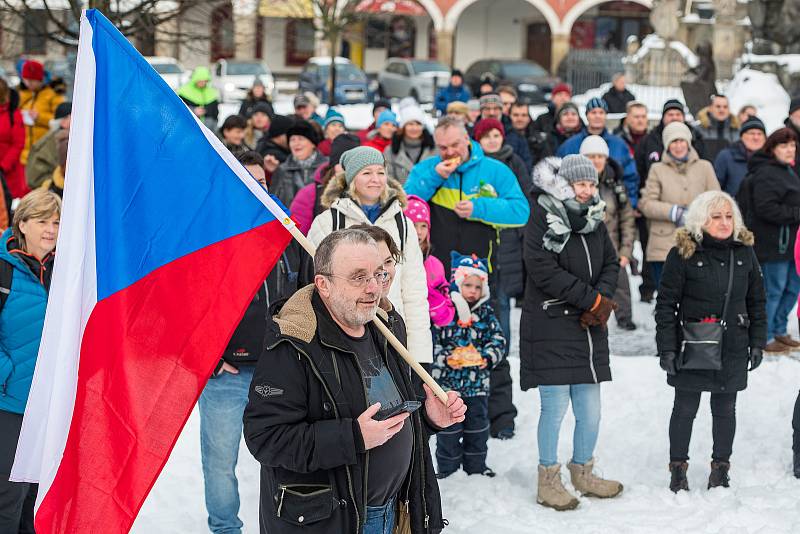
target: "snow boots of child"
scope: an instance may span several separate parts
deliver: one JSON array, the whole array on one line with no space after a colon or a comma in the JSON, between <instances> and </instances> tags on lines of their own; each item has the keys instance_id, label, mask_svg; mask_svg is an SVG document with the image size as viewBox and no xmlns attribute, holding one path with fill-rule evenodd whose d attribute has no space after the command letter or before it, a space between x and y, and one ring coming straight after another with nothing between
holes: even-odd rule
<instances>
[{"instance_id":1,"label":"snow boots of child","mask_svg":"<svg viewBox=\"0 0 800 534\"><path fill-rule=\"evenodd\" d=\"M560 511L573 510L578 506L579 501L565 489L561 480L560 472L561 464L557 464L548 467L541 465L538 466L538 487L537 502L542 505Z\"/></svg>"},{"instance_id":2,"label":"snow boots of child","mask_svg":"<svg viewBox=\"0 0 800 534\"><path fill-rule=\"evenodd\" d=\"M612 480L606 480L597 476L593 473L594 463L594 458L582 465L570 462L567 467L571 475L571 481L577 492L585 496L601 498L610 498L615 497L622 492L623 486L620 482Z\"/></svg>"}]
</instances>

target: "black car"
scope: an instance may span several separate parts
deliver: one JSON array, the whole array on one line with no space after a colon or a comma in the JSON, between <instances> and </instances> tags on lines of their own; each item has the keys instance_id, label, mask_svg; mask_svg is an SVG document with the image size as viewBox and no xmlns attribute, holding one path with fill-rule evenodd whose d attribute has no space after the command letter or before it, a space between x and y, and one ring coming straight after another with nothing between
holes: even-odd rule
<instances>
[{"instance_id":1,"label":"black car","mask_svg":"<svg viewBox=\"0 0 800 534\"><path fill-rule=\"evenodd\" d=\"M517 59L483 59L475 62L468 68L465 74L465 82L473 94L478 94L481 79L488 75L494 78L496 85L511 85L516 89L520 103L539 104L546 103L553 86L561 80L552 76L542 67L533 61Z\"/></svg>"}]
</instances>

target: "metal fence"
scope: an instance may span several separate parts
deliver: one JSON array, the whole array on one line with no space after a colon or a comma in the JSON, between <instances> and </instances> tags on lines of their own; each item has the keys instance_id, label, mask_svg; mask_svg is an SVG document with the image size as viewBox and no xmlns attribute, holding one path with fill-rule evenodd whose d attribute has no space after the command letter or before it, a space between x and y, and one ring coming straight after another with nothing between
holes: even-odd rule
<instances>
[{"instance_id":1,"label":"metal fence","mask_svg":"<svg viewBox=\"0 0 800 534\"><path fill-rule=\"evenodd\" d=\"M571 50L558 66L558 74L561 79L572 85L574 94L581 94L588 90L609 82L615 73L624 72L623 59L625 55L622 51L612 50L601 50L589 49L587 50Z\"/></svg>"}]
</instances>

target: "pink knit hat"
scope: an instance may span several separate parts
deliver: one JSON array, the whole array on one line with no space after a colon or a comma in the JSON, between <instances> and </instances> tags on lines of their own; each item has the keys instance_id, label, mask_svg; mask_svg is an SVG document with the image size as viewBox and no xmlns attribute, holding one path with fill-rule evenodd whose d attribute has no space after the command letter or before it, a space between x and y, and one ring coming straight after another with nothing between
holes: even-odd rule
<instances>
[{"instance_id":1,"label":"pink knit hat","mask_svg":"<svg viewBox=\"0 0 800 534\"><path fill-rule=\"evenodd\" d=\"M407 206L403 213L413 222L425 222L430 228L431 221L429 204L416 195L409 195L407 199Z\"/></svg>"}]
</instances>

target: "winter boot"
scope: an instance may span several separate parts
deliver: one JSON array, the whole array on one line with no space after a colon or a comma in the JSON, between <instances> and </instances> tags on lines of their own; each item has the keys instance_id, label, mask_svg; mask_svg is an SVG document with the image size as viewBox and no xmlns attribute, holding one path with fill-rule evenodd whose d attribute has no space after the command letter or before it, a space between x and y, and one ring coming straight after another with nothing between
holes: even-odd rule
<instances>
[{"instance_id":1,"label":"winter boot","mask_svg":"<svg viewBox=\"0 0 800 534\"><path fill-rule=\"evenodd\" d=\"M671 474L670 489L672 492L677 493L681 490L689 491L688 480L686 476L688 468L688 462L671 462L669 465L669 469Z\"/></svg>"},{"instance_id":2,"label":"winter boot","mask_svg":"<svg viewBox=\"0 0 800 534\"><path fill-rule=\"evenodd\" d=\"M729 488L729 476L730 462L723 462L711 461L711 470L708 483L708 489L715 488L721 486L725 488Z\"/></svg>"},{"instance_id":3,"label":"winter boot","mask_svg":"<svg viewBox=\"0 0 800 534\"><path fill-rule=\"evenodd\" d=\"M793 465L794 476L799 479L800 479L800 450L794 452L794 467Z\"/></svg>"},{"instance_id":4,"label":"winter boot","mask_svg":"<svg viewBox=\"0 0 800 534\"><path fill-rule=\"evenodd\" d=\"M550 507L558 511L563 511L575 509L578 505L579 501L565 489L562 483L560 475L560 464L556 464L549 467L538 465L538 489L537 502L543 506Z\"/></svg>"},{"instance_id":5,"label":"winter boot","mask_svg":"<svg viewBox=\"0 0 800 534\"><path fill-rule=\"evenodd\" d=\"M583 465L577 464L570 462L567 467L571 475L571 481L576 490L585 496L603 498L611 498L620 494L623 490L623 486L620 482L602 479L593 473L594 459L592 459Z\"/></svg>"}]
</instances>

